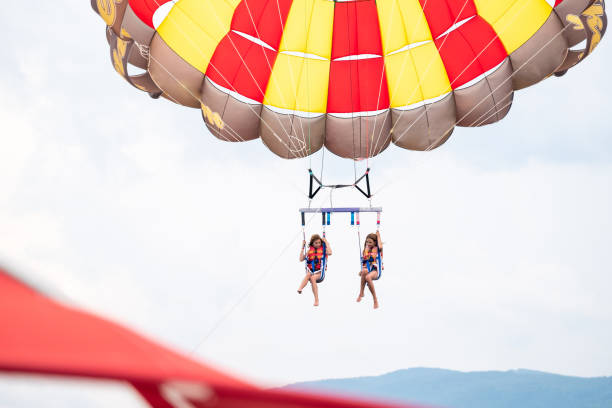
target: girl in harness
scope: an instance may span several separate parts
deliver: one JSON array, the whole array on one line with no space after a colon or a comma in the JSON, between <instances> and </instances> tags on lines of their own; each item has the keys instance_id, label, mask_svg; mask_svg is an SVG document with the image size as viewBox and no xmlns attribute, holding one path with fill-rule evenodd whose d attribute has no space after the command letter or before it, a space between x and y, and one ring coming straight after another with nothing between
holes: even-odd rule
<instances>
[{"instance_id":1,"label":"girl in harness","mask_svg":"<svg viewBox=\"0 0 612 408\"><path fill-rule=\"evenodd\" d=\"M332 254L331 247L325 238L321 238L318 234L313 234L310 240L308 251L305 253L306 241L304 241L301 249L299 258L300 262L307 261L306 274L297 291L299 295L310 280L314 296L314 306L319 306L318 292L318 288L317 284L323 281L325 274L326 262L326 258Z\"/></svg>"},{"instance_id":2,"label":"girl in harness","mask_svg":"<svg viewBox=\"0 0 612 408\"><path fill-rule=\"evenodd\" d=\"M382 271L382 242L379 230L375 234L373 233L367 235L365 242L361 260L362 262L362 268L359 274L361 278L359 295L356 302L360 302L364 296L364 291L366 284L372 294L374 303L374 309L377 309L379 306L374 286L374 281L380 278Z\"/></svg>"}]
</instances>

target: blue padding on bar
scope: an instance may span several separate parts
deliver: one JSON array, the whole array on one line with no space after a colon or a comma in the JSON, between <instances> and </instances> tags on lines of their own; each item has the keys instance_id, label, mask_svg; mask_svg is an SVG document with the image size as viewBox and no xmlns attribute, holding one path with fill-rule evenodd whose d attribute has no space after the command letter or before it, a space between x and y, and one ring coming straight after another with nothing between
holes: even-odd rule
<instances>
[{"instance_id":1,"label":"blue padding on bar","mask_svg":"<svg viewBox=\"0 0 612 408\"><path fill-rule=\"evenodd\" d=\"M300 212L305 213L338 213L359 212L382 212L382 207L374 207L370 208L366 207L362 208L356 207L346 207L342 208L303 208L299 209Z\"/></svg>"}]
</instances>

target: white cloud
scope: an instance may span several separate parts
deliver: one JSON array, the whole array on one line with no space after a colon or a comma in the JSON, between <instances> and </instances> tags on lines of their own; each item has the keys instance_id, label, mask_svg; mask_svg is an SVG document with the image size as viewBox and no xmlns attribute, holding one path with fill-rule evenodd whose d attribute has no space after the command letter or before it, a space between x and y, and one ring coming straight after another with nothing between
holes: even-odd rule
<instances>
[{"instance_id":1,"label":"white cloud","mask_svg":"<svg viewBox=\"0 0 612 408\"><path fill-rule=\"evenodd\" d=\"M309 289L299 296L294 292L304 272L297 259L301 238L297 208L305 206L306 163L279 160L257 141L241 144L221 143L205 131L198 111L150 99L112 73L100 20L68 6L76 35L64 35L53 26L6 48L11 62L3 66L0 144L0 250L2 260L57 288L78 304L114 318L184 350L192 350L216 327L197 354L206 360L256 380L277 383L309 379L373 374L414 366L436 366L460 370L527 368L587 376L611 374L612 305L605 290L611 283L608 252L611 239L612 171L605 107L609 104L610 80L604 71L610 56L608 41L575 72L519 93L510 117L501 124L480 129L458 129L445 147L429 153L408 152L392 147L373 162L373 189L385 186L374 202L384 206L385 273L377 286L382 308L372 312L370 298L356 305L358 243L347 214L334 216L328 233L333 250L328 277L321 287L321 306L314 310ZM352 178L353 165L326 154L327 181L342 182ZM334 205L364 203L356 192L334 192ZM374 229L374 217L363 217L362 233ZM15 18L0 25L11 30L28 19ZM306 233L318 232L316 216ZM56 52L61 40L68 52ZM21 13L20 7L2 16Z\"/></svg>"}]
</instances>

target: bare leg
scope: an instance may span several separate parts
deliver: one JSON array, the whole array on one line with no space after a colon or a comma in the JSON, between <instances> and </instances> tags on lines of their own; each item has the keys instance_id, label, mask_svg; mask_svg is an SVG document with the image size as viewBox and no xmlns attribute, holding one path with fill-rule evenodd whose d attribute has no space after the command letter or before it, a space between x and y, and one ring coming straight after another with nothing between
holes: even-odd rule
<instances>
[{"instance_id":1,"label":"bare leg","mask_svg":"<svg viewBox=\"0 0 612 408\"><path fill-rule=\"evenodd\" d=\"M316 274L310 276L310 280L314 297L314 306L319 306L318 289L317 280L320 276L320 272Z\"/></svg>"},{"instance_id":2,"label":"bare leg","mask_svg":"<svg viewBox=\"0 0 612 408\"><path fill-rule=\"evenodd\" d=\"M372 294L374 303L374 309L377 309L379 306L374 286L373 279L377 274L377 271L373 271L368 274L366 278L368 288Z\"/></svg>"},{"instance_id":3,"label":"bare leg","mask_svg":"<svg viewBox=\"0 0 612 408\"><path fill-rule=\"evenodd\" d=\"M360 302L364 296L364 291L366 283L366 280L367 270L362 270L360 273L361 278L359 296L358 294L357 302Z\"/></svg>"},{"instance_id":4,"label":"bare leg","mask_svg":"<svg viewBox=\"0 0 612 408\"><path fill-rule=\"evenodd\" d=\"M302 281L297 291L300 295L302 292L302 291L307 284L310 278L311 274L307 272L306 275Z\"/></svg>"}]
</instances>

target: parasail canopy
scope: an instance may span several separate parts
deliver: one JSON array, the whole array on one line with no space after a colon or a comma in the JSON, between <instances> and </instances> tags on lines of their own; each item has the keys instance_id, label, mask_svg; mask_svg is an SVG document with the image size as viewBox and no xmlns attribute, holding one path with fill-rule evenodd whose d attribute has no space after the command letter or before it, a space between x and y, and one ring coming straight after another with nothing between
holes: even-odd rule
<instances>
[{"instance_id":1,"label":"parasail canopy","mask_svg":"<svg viewBox=\"0 0 612 408\"><path fill-rule=\"evenodd\" d=\"M400 147L417 150L430 150L447 141L455 126L480 126L496 122L506 116L512 104L514 91L532 85L552 75L561 75L588 56L600 41L607 27L604 0L154 0L92 0L92 7L105 19L114 67L128 82L156 97L160 95L179 104L201 109L206 125L215 136L227 141L243 141L259 138L276 154L285 158L305 157L324 147L342 157L356 159L376 156L392 142ZM129 64L145 69L145 74L129 75ZM585 49L572 49L583 41Z\"/></svg>"}]
</instances>

